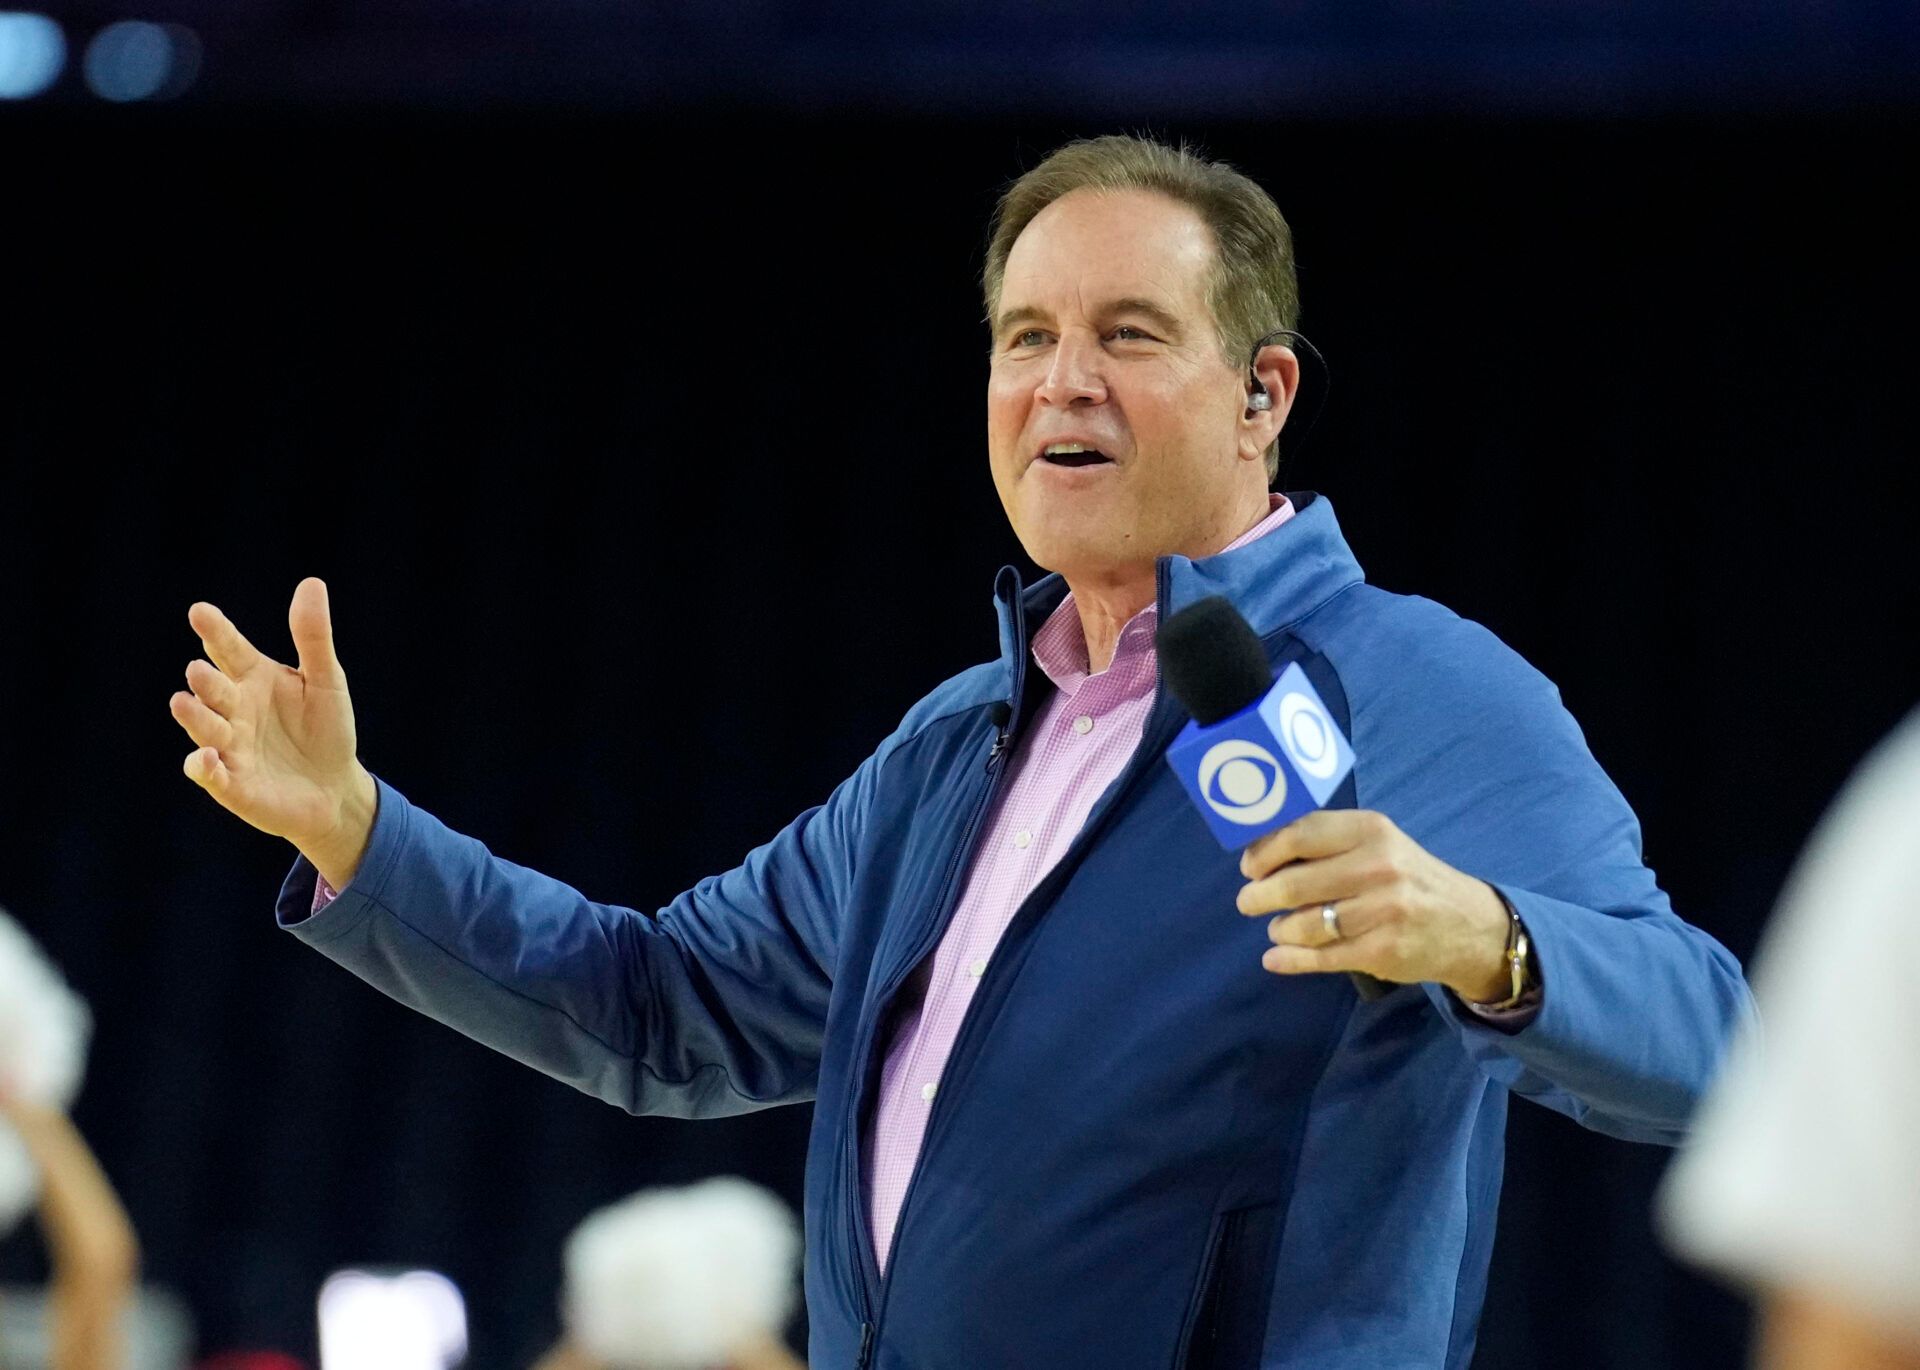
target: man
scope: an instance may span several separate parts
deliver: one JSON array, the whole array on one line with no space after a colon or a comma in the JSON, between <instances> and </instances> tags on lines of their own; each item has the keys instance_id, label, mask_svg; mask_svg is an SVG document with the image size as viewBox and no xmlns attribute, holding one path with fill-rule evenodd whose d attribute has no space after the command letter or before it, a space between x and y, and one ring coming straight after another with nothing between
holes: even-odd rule
<instances>
[{"instance_id":1,"label":"man","mask_svg":"<svg viewBox=\"0 0 1920 1370\"><path fill-rule=\"evenodd\" d=\"M360 768L323 585L303 581L289 613L300 669L269 662L210 604L189 611L208 652L171 708L196 743L186 773L239 816L301 849L278 906L285 926L390 994L574 1085L633 1110L697 1117L814 1098L806 1209L811 1362L822 1367L1464 1366L1470 1357L1492 1241L1507 1094L1516 1090L1621 1137L1674 1141L1748 999L1735 963L1715 942L1676 919L1640 858L1637 825L1545 681L1489 634L1432 604L1367 587L1324 498L1268 496L1276 440L1299 388L1296 356L1268 339L1297 315L1289 230L1266 193L1231 169L1141 139L1109 138L1064 147L1008 190L997 213L984 280L992 335L987 438L992 476L1017 535L1048 576L1029 588L1009 568L996 584L1002 655L937 687L822 806L651 917L595 903L448 830ZM1299 661L1351 736L1359 764L1332 806L1225 860L1160 757L1183 719L1156 687L1155 624L1206 595L1227 595L1260 633L1276 664ZM1402 986L1363 1003L1345 971L1364 971Z\"/></svg>"},{"instance_id":2,"label":"man","mask_svg":"<svg viewBox=\"0 0 1920 1370\"><path fill-rule=\"evenodd\" d=\"M1675 1164L1662 1191L1662 1216L1669 1239L1680 1251L1756 1290L1763 1306L1758 1364L1764 1370L1920 1370L1920 1014L1903 981L1920 945L1920 863L1920 713L1918 709L1863 764L1816 833L1793 874L1759 956L1756 985L1767 1023L1765 1042L1749 1029L1703 1111L1696 1141Z\"/></svg>"}]
</instances>

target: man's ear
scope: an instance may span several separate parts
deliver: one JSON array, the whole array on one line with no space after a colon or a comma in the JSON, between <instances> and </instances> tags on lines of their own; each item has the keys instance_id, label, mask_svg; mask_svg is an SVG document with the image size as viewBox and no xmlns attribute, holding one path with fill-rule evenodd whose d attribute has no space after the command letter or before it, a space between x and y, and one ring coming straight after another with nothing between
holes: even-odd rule
<instances>
[{"instance_id":1,"label":"man's ear","mask_svg":"<svg viewBox=\"0 0 1920 1370\"><path fill-rule=\"evenodd\" d=\"M1290 347L1276 343L1262 348L1255 354L1248 379L1248 406L1242 416L1242 450L1264 458L1265 451L1282 429L1298 395L1301 370L1298 357ZM1263 406L1257 405L1255 401L1263 392L1269 401Z\"/></svg>"}]
</instances>

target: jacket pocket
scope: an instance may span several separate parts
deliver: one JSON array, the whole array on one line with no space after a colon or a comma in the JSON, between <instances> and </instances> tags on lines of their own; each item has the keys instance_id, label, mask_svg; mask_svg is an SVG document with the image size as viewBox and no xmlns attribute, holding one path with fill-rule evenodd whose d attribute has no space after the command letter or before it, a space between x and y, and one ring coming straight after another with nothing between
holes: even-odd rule
<instances>
[{"instance_id":1,"label":"jacket pocket","mask_svg":"<svg viewBox=\"0 0 1920 1370\"><path fill-rule=\"evenodd\" d=\"M1276 1238L1277 1202L1230 1210L1218 1216L1190 1306L1189 1326L1175 1364L1182 1370L1257 1370L1270 1308L1277 1246Z\"/></svg>"}]
</instances>

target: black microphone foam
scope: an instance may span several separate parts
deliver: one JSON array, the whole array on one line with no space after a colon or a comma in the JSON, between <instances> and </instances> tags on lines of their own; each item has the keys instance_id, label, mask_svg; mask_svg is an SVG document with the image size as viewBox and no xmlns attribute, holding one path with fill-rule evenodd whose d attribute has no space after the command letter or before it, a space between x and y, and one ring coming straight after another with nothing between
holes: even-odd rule
<instances>
[{"instance_id":1,"label":"black microphone foam","mask_svg":"<svg viewBox=\"0 0 1920 1370\"><path fill-rule=\"evenodd\" d=\"M1202 599L1170 616L1158 629L1156 639L1159 661L1167 687L1197 723L1203 726L1214 724L1255 702L1271 688L1275 677L1259 638L1249 624L1227 599L1218 596Z\"/></svg>"}]
</instances>

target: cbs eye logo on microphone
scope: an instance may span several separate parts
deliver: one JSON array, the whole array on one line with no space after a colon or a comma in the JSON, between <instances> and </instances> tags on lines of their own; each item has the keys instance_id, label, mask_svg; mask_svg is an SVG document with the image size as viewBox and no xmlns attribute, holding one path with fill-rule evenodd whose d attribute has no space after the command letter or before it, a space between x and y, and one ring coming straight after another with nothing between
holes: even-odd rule
<instances>
[{"instance_id":1,"label":"cbs eye logo on microphone","mask_svg":"<svg viewBox=\"0 0 1920 1370\"><path fill-rule=\"evenodd\" d=\"M1293 662L1260 700L1208 727L1190 722L1169 748L1167 757L1221 847L1234 851L1328 802L1352 770L1355 753L1299 664Z\"/></svg>"}]
</instances>

